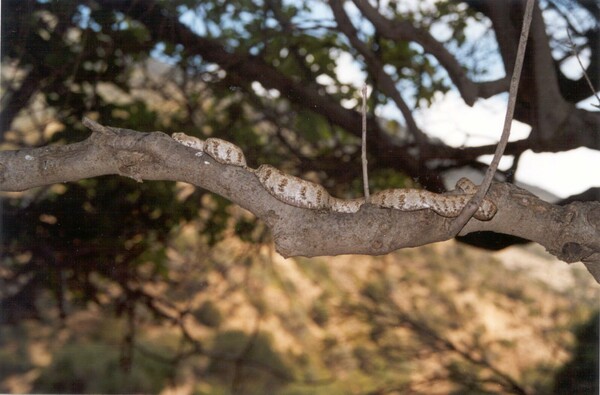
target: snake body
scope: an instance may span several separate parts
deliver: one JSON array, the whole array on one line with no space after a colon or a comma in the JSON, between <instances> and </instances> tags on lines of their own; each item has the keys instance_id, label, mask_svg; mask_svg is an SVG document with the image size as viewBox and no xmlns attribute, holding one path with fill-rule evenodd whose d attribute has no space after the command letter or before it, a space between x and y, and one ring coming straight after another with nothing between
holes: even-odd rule
<instances>
[{"instance_id":1,"label":"snake body","mask_svg":"<svg viewBox=\"0 0 600 395\"><path fill-rule=\"evenodd\" d=\"M285 173L269 165L261 165L255 172L260 182L267 191L278 199L286 203L297 207L313 209L326 209L330 208L330 195L323 186Z\"/></svg>"},{"instance_id":2,"label":"snake body","mask_svg":"<svg viewBox=\"0 0 600 395\"><path fill-rule=\"evenodd\" d=\"M183 133L173 133L172 138L181 144L201 152L205 152L209 155L216 161L223 164L243 167L247 166L244 154L240 147L228 141L216 138L209 138L204 141L196 137L190 136Z\"/></svg>"},{"instance_id":3,"label":"snake body","mask_svg":"<svg viewBox=\"0 0 600 395\"><path fill-rule=\"evenodd\" d=\"M263 164L253 171L262 185L272 196L285 203L296 207L321 210L328 210L341 213L357 213L366 202L364 198L348 199L342 199L331 196L323 186L288 174L272 166ZM456 217L478 189L471 181L462 177L456 184L457 193L449 194L437 194L426 190L412 189L388 189L374 193L368 203L384 208L395 209L403 211L414 211L428 209L444 217ZM205 141L182 133L176 133L171 137L181 144L201 152L205 152L216 161L222 164L237 166L247 168L246 162L242 149L227 141L215 138L209 138ZM484 221L492 219L498 208L486 197L474 215L476 219Z\"/></svg>"}]
</instances>

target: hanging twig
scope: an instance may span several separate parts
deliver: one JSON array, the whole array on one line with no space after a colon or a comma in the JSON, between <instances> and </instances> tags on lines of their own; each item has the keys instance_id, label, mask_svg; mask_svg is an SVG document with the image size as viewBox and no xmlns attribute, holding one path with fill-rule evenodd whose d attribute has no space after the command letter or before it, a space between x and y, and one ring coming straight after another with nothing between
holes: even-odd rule
<instances>
[{"instance_id":1,"label":"hanging twig","mask_svg":"<svg viewBox=\"0 0 600 395\"><path fill-rule=\"evenodd\" d=\"M367 86L368 85L364 84L362 90L362 152L361 156L362 160L363 182L365 200L367 203L370 201L370 197L368 175L368 168L367 166L368 162L366 154L366 144L367 122Z\"/></svg>"},{"instance_id":2,"label":"hanging twig","mask_svg":"<svg viewBox=\"0 0 600 395\"><path fill-rule=\"evenodd\" d=\"M457 235L477 210L486 194L490 186L509 139L516 101L518 89L529 32L532 19L533 8L535 0L527 0L515 63L510 83L508 104L502 134L494 155L493 159L488 168L484 179L477 192L464 207L459 216L450 224L449 234L453 237Z\"/></svg>"},{"instance_id":3,"label":"hanging twig","mask_svg":"<svg viewBox=\"0 0 600 395\"><path fill-rule=\"evenodd\" d=\"M571 36L570 29L566 28L569 41L569 45L572 53L576 59L580 66L584 77L592 93L598 101L599 104L591 104L595 107L600 108L600 98L597 93L590 79L589 78L581 61L575 45L573 41Z\"/></svg>"}]
</instances>

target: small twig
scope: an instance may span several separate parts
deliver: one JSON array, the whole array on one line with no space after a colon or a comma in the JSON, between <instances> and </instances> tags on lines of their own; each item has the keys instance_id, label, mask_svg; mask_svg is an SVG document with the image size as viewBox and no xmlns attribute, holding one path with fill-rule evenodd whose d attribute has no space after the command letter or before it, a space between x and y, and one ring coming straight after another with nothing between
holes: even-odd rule
<instances>
[{"instance_id":1,"label":"small twig","mask_svg":"<svg viewBox=\"0 0 600 395\"><path fill-rule=\"evenodd\" d=\"M100 124L86 117L83 117L82 123L93 132L95 132L107 135L114 134L114 131L111 131L109 127Z\"/></svg>"},{"instance_id":2,"label":"small twig","mask_svg":"<svg viewBox=\"0 0 600 395\"><path fill-rule=\"evenodd\" d=\"M593 84L589 78L581 61L575 45L572 39L569 28L566 28L569 41L570 47L572 53L575 57L581 68L584 77L589 86L592 93L598 101L599 104L591 104L595 107L600 108L600 98L596 92L595 88L594 88Z\"/></svg>"},{"instance_id":3,"label":"small twig","mask_svg":"<svg viewBox=\"0 0 600 395\"><path fill-rule=\"evenodd\" d=\"M527 43L533 12L534 0L527 0L526 8L524 14L523 23L518 46L517 54L511 79L509 91L509 97L506 115L504 120L503 131L492 161L486 172L485 178L475 194L463 208L461 212L450 225L449 233L453 238L459 233L477 210L488 191L509 139L510 133L516 102L518 89Z\"/></svg>"},{"instance_id":4,"label":"small twig","mask_svg":"<svg viewBox=\"0 0 600 395\"><path fill-rule=\"evenodd\" d=\"M362 163L363 181L365 200L367 203L370 201L370 197L368 177L368 170L367 166L368 162L366 153L366 149L367 117L367 86L368 85L364 84L362 90L362 151L361 155Z\"/></svg>"}]
</instances>

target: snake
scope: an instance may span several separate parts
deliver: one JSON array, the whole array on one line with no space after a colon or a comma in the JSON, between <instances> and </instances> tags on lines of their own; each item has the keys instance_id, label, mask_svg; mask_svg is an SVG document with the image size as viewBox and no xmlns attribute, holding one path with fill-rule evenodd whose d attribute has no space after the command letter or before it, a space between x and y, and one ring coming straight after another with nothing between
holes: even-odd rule
<instances>
[{"instance_id":1,"label":"snake","mask_svg":"<svg viewBox=\"0 0 600 395\"><path fill-rule=\"evenodd\" d=\"M327 210L338 213L350 214L357 213L368 201L364 198L344 199L331 196L322 185L288 174L268 164L262 164L256 169L248 168L244 154L241 148L230 142L216 138L208 138L204 141L196 137L187 135L183 133L174 133L172 137L175 141L198 152L207 154L218 163L246 168L254 173L265 190L274 197L282 202L296 207L317 210ZM404 211L430 210L441 216L451 218L458 216L463 208L477 191L477 186L467 178L460 178L456 184L456 192L449 194L438 194L426 190L409 188L395 189L387 189L376 192L370 196L368 203L384 209L394 209ZM483 221L491 220L497 212L497 206L486 197L474 215L476 219Z\"/></svg>"}]
</instances>

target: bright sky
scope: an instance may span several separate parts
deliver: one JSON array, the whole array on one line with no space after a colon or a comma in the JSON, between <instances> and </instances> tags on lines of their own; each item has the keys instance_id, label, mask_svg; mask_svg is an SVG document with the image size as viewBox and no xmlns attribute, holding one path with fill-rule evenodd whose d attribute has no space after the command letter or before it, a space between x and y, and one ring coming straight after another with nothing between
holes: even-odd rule
<instances>
[{"instance_id":1,"label":"bright sky","mask_svg":"<svg viewBox=\"0 0 600 395\"><path fill-rule=\"evenodd\" d=\"M457 93L451 91L429 109L418 116L421 125L429 134L442 140L451 146L489 144L497 142L500 136L506 111L506 99L498 97L478 101L475 106L469 107L461 101ZM560 197L565 197L582 192L593 186L600 186L600 152L584 148L558 153L534 153L527 150L521 157L516 176L518 181L543 188ZM521 139L529 134L529 126L515 121L512 126L510 141ZM579 107L594 111L591 100ZM511 165L512 159L505 160L505 168ZM493 157L489 156L484 159L489 163Z\"/></svg>"},{"instance_id":2,"label":"bright sky","mask_svg":"<svg viewBox=\"0 0 600 395\"><path fill-rule=\"evenodd\" d=\"M501 133L507 105L508 94L499 95L486 100L479 100L472 108L466 105L455 90L445 95L438 95L431 107L415 114L415 118L422 130L432 137L437 138L452 146L468 145L472 146L492 144L499 140ZM600 186L600 152L584 148L559 153L545 153L537 154L527 150L521 157L516 176L517 181L542 188L559 197L567 197L584 191L593 186ZM343 54L338 59L337 72L341 81L352 84L358 88L365 82L365 75L360 69L356 61L347 54ZM529 135L529 126L515 121L512 126L510 141L522 139ZM378 116L394 119L402 120L402 116L392 103L376 111ZM593 111L600 111L591 104L599 105L595 99L591 98L577 105L581 108ZM500 168L506 169L512 164L512 157L505 157L501 162ZM480 159L489 163L492 157ZM478 34L476 26L473 32L474 37ZM574 62L573 67L579 66Z\"/></svg>"}]
</instances>

